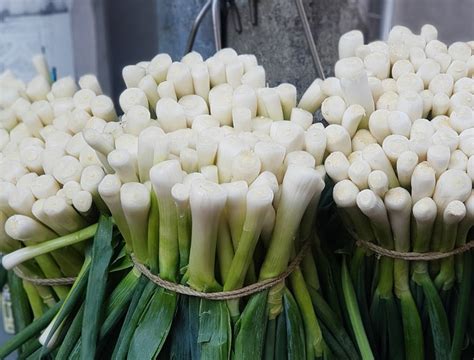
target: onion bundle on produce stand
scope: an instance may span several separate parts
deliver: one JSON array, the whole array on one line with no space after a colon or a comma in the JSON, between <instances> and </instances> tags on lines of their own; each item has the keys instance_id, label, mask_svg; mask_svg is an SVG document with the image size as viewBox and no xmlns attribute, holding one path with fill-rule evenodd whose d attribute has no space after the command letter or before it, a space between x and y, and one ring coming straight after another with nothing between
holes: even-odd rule
<instances>
[{"instance_id":1,"label":"onion bundle on produce stand","mask_svg":"<svg viewBox=\"0 0 474 360\"><path fill-rule=\"evenodd\" d=\"M402 26L392 28L387 42L377 41L364 46L362 34L356 30L343 35L339 43L340 60L335 65L335 78L328 78L321 85L332 93L322 104L322 112L329 124L326 128L329 154L325 160L326 173L335 182L333 197L343 219L359 245L352 254L350 268L364 325L373 350L382 358L398 356L409 358L458 359L467 339L466 330L470 315L472 261L468 234L474 224L473 164L474 126L474 60L472 43L455 42L449 46L437 40L437 31L432 25L424 25L419 36Z\"/></svg>"},{"instance_id":2,"label":"onion bundle on produce stand","mask_svg":"<svg viewBox=\"0 0 474 360\"><path fill-rule=\"evenodd\" d=\"M62 306L51 321L42 321L33 334L27 331L24 340L32 339L31 352L73 357L152 358L156 356L218 358L272 355L286 351L295 358L320 356L333 353L356 358L358 353L343 324L338 305L334 310L321 294L315 259L309 250L315 238L314 229L318 203L324 188L325 171L322 163L327 145L322 124L313 124L313 114L323 98L313 96L314 86L307 90L297 105L296 87L284 83L274 88L266 87L265 71L253 55L237 55L233 49L224 49L205 61L194 51L175 63L167 54L160 54L150 61L124 67L123 75L127 88L118 99L123 115L118 123L111 100L88 89L74 95L76 84L70 79L60 79L52 86L67 85L80 106L67 107L61 138L57 133L59 124L55 113L51 132L63 141L49 178L56 189L43 200L31 195L31 203L61 202L61 219L53 221L38 210L23 214L10 211L5 229L10 237L9 223L27 221L48 232L40 245L26 247L4 256L3 263L9 270L58 251L81 249L84 255L75 272L38 277L54 278L77 276L73 286L60 298ZM80 194L88 194L89 208L73 201ZM36 169L40 179L50 174L40 162ZM74 127L76 114L86 118L83 125ZM83 151L89 162L85 167L77 158ZM74 217L76 227L59 232ZM39 122L37 142L42 142L43 123ZM82 242L95 233L95 240L87 246ZM20 97L26 107L33 107L26 98ZM39 339L43 347L34 339L47 324ZM98 224L85 227L100 215ZM100 96L102 108L93 107ZM74 154L67 152L75 141ZM52 107L54 100L41 100ZM70 127L78 130L77 141ZM259 329L254 329L255 319L259 319ZM114 232L109 212L118 231ZM158 287L153 275L159 275ZM29 166L18 159L19 166Z\"/></svg>"},{"instance_id":3,"label":"onion bundle on produce stand","mask_svg":"<svg viewBox=\"0 0 474 360\"><path fill-rule=\"evenodd\" d=\"M474 66L473 43L442 44L433 25L424 25L419 36L402 26L393 27L386 42L376 41L365 45L362 33L354 30L341 36L334 77L316 79L299 98L295 86L285 83L269 88L266 73L253 54L239 54L227 47L205 60L195 51L174 62L167 53L122 69L125 88L118 100L119 110L105 94L94 75L51 81L47 64L42 56L33 58L38 75L25 85L8 71L0 75L0 249L9 277L17 335L0 347L0 358L18 349L22 358L93 359L312 359L459 358L467 343L474 340L474 318L468 312L472 291L471 227L474 223Z\"/></svg>"}]
</instances>

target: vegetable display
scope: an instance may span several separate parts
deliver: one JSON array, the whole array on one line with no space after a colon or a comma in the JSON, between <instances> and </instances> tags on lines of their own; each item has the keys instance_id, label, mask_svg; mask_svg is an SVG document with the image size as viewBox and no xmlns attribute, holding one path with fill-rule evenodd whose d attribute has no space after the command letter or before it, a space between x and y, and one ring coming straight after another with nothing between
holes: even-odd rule
<instances>
[{"instance_id":1,"label":"vegetable display","mask_svg":"<svg viewBox=\"0 0 474 360\"><path fill-rule=\"evenodd\" d=\"M174 62L167 53L123 68L122 75L126 87L115 106L93 75L83 75L77 83L70 77L50 79L48 66L42 55L32 59L38 75L26 84L7 71L0 76L0 249L13 297L19 300L13 307L17 335L0 347L0 358L18 349L22 358L115 359L312 359L459 358L474 338L474 320L469 311L472 290L471 228L474 224L474 43L457 42L448 46L437 39L437 29L426 24L419 35L402 26L394 26L387 40L364 44L364 35L356 29L341 36L333 77L315 80L299 98L296 87L287 83L269 87L264 67L252 56L225 47L206 60L195 51ZM270 287L262 285L275 278L280 280Z\"/></svg>"}]
</instances>

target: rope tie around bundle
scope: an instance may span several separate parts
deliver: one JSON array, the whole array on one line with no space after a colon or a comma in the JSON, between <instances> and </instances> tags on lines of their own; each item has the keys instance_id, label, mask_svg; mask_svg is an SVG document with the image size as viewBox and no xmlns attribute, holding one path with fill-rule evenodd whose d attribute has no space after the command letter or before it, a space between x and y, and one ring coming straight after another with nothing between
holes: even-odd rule
<instances>
[{"instance_id":1,"label":"rope tie around bundle","mask_svg":"<svg viewBox=\"0 0 474 360\"><path fill-rule=\"evenodd\" d=\"M394 259L398 259L410 261L433 261L438 260L456 255L462 254L474 248L474 240L469 241L469 242L450 251L444 252L427 252L423 253L415 252L402 252L385 248L373 243L364 240L358 239L356 241L356 245L370 250L375 253L379 257L383 257L381 256L389 257Z\"/></svg>"},{"instance_id":2,"label":"rope tie around bundle","mask_svg":"<svg viewBox=\"0 0 474 360\"><path fill-rule=\"evenodd\" d=\"M60 286L71 285L76 281L76 277L53 278L49 279L32 277L25 274L17 267L14 267L13 270L16 276L32 284L42 286Z\"/></svg>"},{"instance_id":3,"label":"rope tie around bundle","mask_svg":"<svg viewBox=\"0 0 474 360\"><path fill-rule=\"evenodd\" d=\"M187 286L167 281L150 271L147 266L139 262L132 253L131 258L134 265L137 270L155 284L163 288L179 294L213 300L228 300L242 298L262 291L272 287L285 280L300 264L310 247L311 243L308 239L303 245L300 251L297 255L291 262L286 270L278 276L273 278L264 280L235 290L208 293L195 290ZM59 286L70 285L74 283L76 279L75 277L56 278L48 279L30 277L22 272L17 266L13 270L18 277L35 285L44 286Z\"/></svg>"},{"instance_id":4,"label":"rope tie around bundle","mask_svg":"<svg viewBox=\"0 0 474 360\"><path fill-rule=\"evenodd\" d=\"M268 289L284 281L300 264L310 247L311 243L308 239L305 243L295 258L291 262L286 270L278 276L273 278L264 280L244 287L239 289L228 291L214 292L208 293L195 290L187 286L167 281L157 275L152 273L145 265L137 261L137 260L132 254L132 260L137 270L155 284L163 288L176 293L210 300L228 300L242 298Z\"/></svg>"}]
</instances>

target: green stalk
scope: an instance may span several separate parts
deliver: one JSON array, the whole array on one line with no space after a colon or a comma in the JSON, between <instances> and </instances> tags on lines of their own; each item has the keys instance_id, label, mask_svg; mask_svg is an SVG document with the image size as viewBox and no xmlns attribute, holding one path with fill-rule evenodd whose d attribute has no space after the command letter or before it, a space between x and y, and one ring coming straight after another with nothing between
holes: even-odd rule
<instances>
[{"instance_id":1,"label":"green stalk","mask_svg":"<svg viewBox=\"0 0 474 360\"><path fill-rule=\"evenodd\" d=\"M180 273L184 273L184 270L187 266L189 262L190 246L191 239L190 226L190 222L191 222L189 209L182 209L178 208L178 217L177 221L178 231L179 260Z\"/></svg>"},{"instance_id":2,"label":"green stalk","mask_svg":"<svg viewBox=\"0 0 474 360\"><path fill-rule=\"evenodd\" d=\"M44 255L54 251L83 241L93 237L97 230L98 224L95 224L78 231L74 233L51 240L46 241L38 244L25 247L4 256L3 261L4 265L8 263L8 268L11 268L28 260L38 257L42 258L41 262L40 267L44 266L48 269L47 263L53 260L47 257L43 258L39 255ZM49 275L45 273L46 277L53 277ZM55 270L53 265L51 271ZM60 275L55 277L62 277Z\"/></svg>"},{"instance_id":3,"label":"green stalk","mask_svg":"<svg viewBox=\"0 0 474 360\"><path fill-rule=\"evenodd\" d=\"M151 191L150 206L148 222L148 259L150 268L153 273L158 273L159 269L159 221L160 221L158 204L157 197L155 191Z\"/></svg>"},{"instance_id":4,"label":"green stalk","mask_svg":"<svg viewBox=\"0 0 474 360\"><path fill-rule=\"evenodd\" d=\"M302 317L298 305L290 291L286 287L283 295L284 311L286 320L287 336L287 359L291 360L314 359L314 353L312 358L306 353L305 338L305 334ZM276 335L276 327L274 324L274 339ZM272 322L276 323L276 318Z\"/></svg>"},{"instance_id":5,"label":"green stalk","mask_svg":"<svg viewBox=\"0 0 474 360\"><path fill-rule=\"evenodd\" d=\"M455 282L455 278L454 257L450 256L442 259L440 263L440 270L434 281L437 288L446 291L452 288ZM439 252L445 252L450 251L454 248L457 236L457 231L458 223L454 224L444 224L442 234L442 241L439 248Z\"/></svg>"},{"instance_id":6,"label":"green stalk","mask_svg":"<svg viewBox=\"0 0 474 360\"><path fill-rule=\"evenodd\" d=\"M83 257L78 251L71 247L72 248L62 248L51 252L51 254L65 276L72 277L76 276L80 270L82 265Z\"/></svg>"},{"instance_id":7,"label":"green stalk","mask_svg":"<svg viewBox=\"0 0 474 360\"><path fill-rule=\"evenodd\" d=\"M305 255L301 263L301 268L306 285L310 293L320 291L320 284L317 269L313 255L310 250L307 255Z\"/></svg>"},{"instance_id":8,"label":"green stalk","mask_svg":"<svg viewBox=\"0 0 474 360\"><path fill-rule=\"evenodd\" d=\"M276 320L275 343L276 343L275 352L275 360L287 360L287 351L288 347L287 340L287 333L285 313L281 313Z\"/></svg>"},{"instance_id":9,"label":"green stalk","mask_svg":"<svg viewBox=\"0 0 474 360\"><path fill-rule=\"evenodd\" d=\"M253 225L250 229L244 227L241 236L237 249L234 255L226 281L224 284L224 291L233 290L242 287L248 269L253 260L253 254L259 237L259 233L255 233Z\"/></svg>"},{"instance_id":10,"label":"green stalk","mask_svg":"<svg viewBox=\"0 0 474 360\"><path fill-rule=\"evenodd\" d=\"M217 257L219 268L220 277L222 282L225 283L227 278L234 254L234 250L231 236L230 232L225 216L221 216L218 232L217 249Z\"/></svg>"},{"instance_id":11,"label":"green stalk","mask_svg":"<svg viewBox=\"0 0 474 360\"><path fill-rule=\"evenodd\" d=\"M17 332L21 331L30 324L31 324L33 319L26 292L24 291L22 280L18 277L12 272L8 272L8 283L11 295L12 303L12 312L14 323L16 333ZM23 350L27 344L22 346Z\"/></svg>"},{"instance_id":12,"label":"green stalk","mask_svg":"<svg viewBox=\"0 0 474 360\"><path fill-rule=\"evenodd\" d=\"M93 241L92 252L92 259L89 272L84 307L84 321L82 325L82 344L81 359L85 359L95 358L97 339L100 327L103 302L107 284L109 265L113 252L113 246L112 242L113 236L113 227L112 218L101 215L99 221L99 225Z\"/></svg>"},{"instance_id":13,"label":"green stalk","mask_svg":"<svg viewBox=\"0 0 474 360\"><path fill-rule=\"evenodd\" d=\"M324 324L329 332L333 335L338 347L342 349L349 359L359 358L359 354L354 345L350 337L346 331L343 324L322 296L319 292L310 290L310 294L314 309L315 309L316 315L321 322L321 326Z\"/></svg>"},{"instance_id":14,"label":"green stalk","mask_svg":"<svg viewBox=\"0 0 474 360\"><path fill-rule=\"evenodd\" d=\"M315 357L321 357L325 353L326 349L320 326L312 305L311 299L302 274L298 266L291 274L289 278L292 286L293 293L300 309L305 329L306 345L306 353L307 359L312 359Z\"/></svg>"},{"instance_id":15,"label":"green stalk","mask_svg":"<svg viewBox=\"0 0 474 360\"><path fill-rule=\"evenodd\" d=\"M54 261L50 254L46 254L38 256L35 256L35 259L44 274L46 278L62 278L63 274L62 273ZM69 290L69 286L52 286L53 289L59 299L64 300L68 296ZM18 250L19 251L22 249Z\"/></svg>"},{"instance_id":16,"label":"green stalk","mask_svg":"<svg viewBox=\"0 0 474 360\"><path fill-rule=\"evenodd\" d=\"M451 349L449 323L445 310L440 297L433 283L428 270L428 263L425 261L415 261L413 267L412 279L417 285L422 287L424 295L429 318L436 359L445 359L449 358L449 349ZM430 241L433 230L431 225L426 226L415 224L414 235L415 239L412 251L424 253L430 249Z\"/></svg>"},{"instance_id":17,"label":"green stalk","mask_svg":"<svg viewBox=\"0 0 474 360\"><path fill-rule=\"evenodd\" d=\"M63 359L67 358L70 354L75 345L81 337L81 329L83 325L84 317L84 304L82 304L68 329L64 338L61 343L56 356L57 359Z\"/></svg>"},{"instance_id":18,"label":"green stalk","mask_svg":"<svg viewBox=\"0 0 474 360\"><path fill-rule=\"evenodd\" d=\"M140 293L140 289L137 287L139 283L139 275L136 270L132 269L121 281L112 292L107 303L105 311L105 319L100 329L99 342L99 346L103 348L105 340L109 343L108 335L113 328L122 318L127 311L127 306L133 297L135 297L137 293ZM71 353L70 358L77 359L80 357L80 350L82 346L82 340L79 339ZM141 286L144 285L147 280L143 277L141 282Z\"/></svg>"},{"instance_id":19,"label":"green stalk","mask_svg":"<svg viewBox=\"0 0 474 360\"><path fill-rule=\"evenodd\" d=\"M149 302L148 307L143 314L139 324L137 326L130 343L127 358L134 359L153 360L158 356L164 344L172 325L177 303L177 294L162 288L157 287ZM153 338L148 336L153 332Z\"/></svg>"},{"instance_id":20,"label":"green stalk","mask_svg":"<svg viewBox=\"0 0 474 360\"><path fill-rule=\"evenodd\" d=\"M33 314L33 318L36 319L42 316L44 312L43 306L44 306L43 302L35 286L27 281L23 280L23 287L26 293L30 307L31 307Z\"/></svg>"},{"instance_id":21,"label":"green stalk","mask_svg":"<svg viewBox=\"0 0 474 360\"><path fill-rule=\"evenodd\" d=\"M275 352L276 338L276 331L277 319L273 318L275 319L269 319L267 322L266 330L265 334L264 355L264 359L267 360L273 360L276 356Z\"/></svg>"},{"instance_id":22,"label":"green stalk","mask_svg":"<svg viewBox=\"0 0 474 360\"><path fill-rule=\"evenodd\" d=\"M41 298L43 303L49 308L55 306L56 302L53 291L50 287L37 285L36 284L35 288ZM29 277L34 278L44 278L44 275L39 267L33 262L29 262L24 264L18 265L18 267L22 273Z\"/></svg>"},{"instance_id":23,"label":"green stalk","mask_svg":"<svg viewBox=\"0 0 474 360\"><path fill-rule=\"evenodd\" d=\"M343 258L341 276L344 298L349 314L353 330L359 350L363 360L375 359L374 357L363 325L356 298L355 293L345 259Z\"/></svg>"},{"instance_id":24,"label":"green stalk","mask_svg":"<svg viewBox=\"0 0 474 360\"><path fill-rule=\"evenodd\" d=\"M450 359L460 359L464 343L467 325L468 314L470 303L470 295L472 287L472 255L470 251L468 251L463 254L463 274L461 279L459 279L460 285L459 295L454 322L454 331Z\"/></svg>"},{"instance_id":25,"label":"green stalk","mask_svg":"<svg viewBox=\"0 0 474 360\"><path fill-rule=\"evenodd\" d=\"M177 271L179 263L179 251L177 225L177 213L175 205L171 199L158 199L160 220L159 229L159 262L160 276L165 280L176 282L177 280Z\"/></svg>"},{"instance_id":26,"label":"green stalk","mask_svg":"<svg viewBox=\"0 0 474 360\"><path fill-rule=\"evenodd\" d=\"M66 298L62 304L59 310L47 328L49 332L47 335L42 348L44 352L48 352L48 346L53 335L62 328L82 297L87 284L88 275L90 268L91 259L90 256L86 256L83 266L78 276Z\"/></svg>"},{"instance_id":27,"label":"green stalk","mask_svg":"<svg viewBox=\"0 0 474 360\"><path fill-rule=\"evenodd\" d=\"M268 292L267 290L254 294L250 299L235 327L234 336L235 341L234 348L234 357L237 359L247 359L254 358L259 359L263 357L265 338L268 317L267 316L267 298Z\"/></svg>"},{"instance_id":28,"label":"green stalk","mask_svg":"<svg viewBox=\"0 0 474 360\"><path fill-rule=\"evenodd\" d=\"M63 303L59 302L45 312L42 316L31 323L16 334L16 335L5 342L0 346L0 358L4 359L11 353L17 349L29 340L38 335L50 322L52 320L62 304Z\"/></svg>"},{"instance_id":29,"label":"green stalk","mask_svg":"<svg viewBox=\"0 0 474 360\"><path fill-rule=\"evenodd\" d=\"M344 329L344 325L319 292L319 286L316 265L311 252L303 258L302 264L303 268L302 270L306 285L311 298L312 303L317 316L321 323L321 327L325 325L328 332L330 332L333 336L339 347L351 358L358 358L358 353L349 336ZM324 340L326 338L324 332L323 333ZM312 285L308 282L311 281Z\"/></svg>"},{"instance_id":30,"label":"green stalk","mask_svg":"<svg viewBox=\"0 0 474 360\"><path fill-rule=\"evenodd\" d=\"M400 301L404 335L406 359L424 359L423 332L423 331L420 317L414 300L410 291L408 278L409 272L409 265L407 261L398 259L394 259L395 292Z\"/></svg>"}]
</instances>

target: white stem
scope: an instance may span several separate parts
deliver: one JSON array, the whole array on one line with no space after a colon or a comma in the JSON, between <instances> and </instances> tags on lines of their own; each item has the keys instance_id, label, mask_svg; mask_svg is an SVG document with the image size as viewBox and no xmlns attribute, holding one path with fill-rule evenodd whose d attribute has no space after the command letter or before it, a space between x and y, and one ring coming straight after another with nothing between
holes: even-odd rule
<instances>
[{"instance_id":1,"label":"white stem","mask_svg":"<svg viewBox=\"0 0 474 360\"><path fill-rule=\"evenodd\" d=\"M401 135L406 138L410 137L411 128L412 126L412 122L408 115L400 111L391 111L388 117L388 124L391 134Z\"/></svg>"},{"instance_id":2,"label":"white stem","mask_svg":"<svg viewBox=\"0 0 474 360\"><path fill-rule=\"evenodd\" d=\"M45 214L49 217L55 222L59 224L71 233L76 231L86 226L87 224L85 220L76 212L72 206L67 203L65 199L59 196L52 196L45 200L43 207Z\"/></svg>"},{"instance_id":3,"label":"white stem","mask_svg":"<svg viewBox=\"0 0 474 360\"><path fill-rule=\"evenodd\" d=\"M241 80L242 84L250 86L256 89L265 87L266 83L266 75L265 70L262 66L258 65L258 66L254 67L247 72L243 75Z\"/></svg>"},{"instance_id":4,"label":"white stem","mask_svg":"<svg viewBox=\"0 0 474 360\"><path fill-rule=\"evenodd\" d=\"M377 144L370 144L363 149L363 157L370 165L373 170L379 170L383 171L387 175L389 182L389 187L391 188L399 186L399 183L397 177L389 160L385 154L381 146Z\"/></svg>"},{"instance_id":5,"label":"white stem","mask_svg":"<svg viewBox=\"0 0 474 360\"><path fill-rule=\"evenodd\" d=\"M395 249L399 251L410 251L410 224L411 216L412 200L408 191L400 187L389 190L386 195L384 200L388 213L394 240Z\"/></svg>"},{"instance_id":6,"label":"white stem","mask_svg":"<svg viewBox=\"0 0 474 360\"><path fill-rule=\"evenodd\" d=\"M198 170L198 154L196 150L187 148L186 149L182 149L180 153L180 160L183 170L188 173L197 172Z\"/></svg>"},{"instance_id":7,"label":"white stem","mask_svg":"<svg viewBox=\"0 0 474 360\"><path fill-rule=\"evenodd\" d=\"M95 92L96 96L102 94L102 90L98 81L95 75L89 74L87 74L80 77L78 82L81 89L89 89Z\"/></svg>"},{"instance_id":8,"label":"white stem","mask_svg":"<svg viewBox=\"0 0 474 360\"><path fill-rule=\"evenodd\" d=\"M241 85L241 80L244 73L244 67L242 63L240 62L233 62L235 63L231 63L226 66L226 80L228 84L235 88Z\"/></svg>"},{"instance_id":9,"label":"white stem","mask_svg":"<svg viewBox=\"0 0 474 360\"><path fill-rule=\"evenodd\" d=\"M354 152L361 151L371 144L376 144L377 142L376 138L372 135L370 131L365 129L359 129L355 134L352 139L352 149Z\"/></svg>"},{"instance_id":10,"label":"white stem","mask_svg":"<svg viewBox=\"0 0 474 360\"><path fill-rule=\"evenodd\" d=\"M385 138L383 142L382 147L385 153L393 165L397 164L398 159L403 152L409 151L410 147L410 143L408 139L401 135L390 135Z\"/></svg>"},{"instance_id":11,"label":"white stem","mask_svg":"<svg viewBox=\"0 0 474 360\"><path fill-rule=\"evenodd\" d=\"M421 118L423 111L423 101L421 97L418 93L411 90L407 90L400 94L398 103L397 110L404 112L409 116L412 121Z\"/></svg>"},{"instance_id":12,"label":"white stem","mask_svg":"<svg viewBox=\"0 0 474 360\"><path fill-rule=\"evenodd\" d=\"M145 94L148 100L148 104L150 108L154 109L156 106L156 104L160 97L158 93L157 86L157 85L154 79L151 75L145 75L140 81L138 85L138 89L139 87Z\"/></svg>"},{"instance_id":13,"label":"white stem","mask_svg":"<svg viewBox=\"0 0 474 360\"><path fill-rule=\"evenodd\" d=\"M194 92L193 82L190 69L187 65L179 62L173 62L168 69L166 80L173 82L174 86L178 99L183 96L193 94Z\"/></svg>"},{"instance_id":14,"label":"white stem","mask_svg":"<svg viewBox=\"0 0 474 360\"><path fill-rule=\"evenodd\" d=\"M396 168L399 181L401 186L405 188L410 188L411 184L411 180L413 173L415 169L418 164L418 156L415 152L411 151L406 151L399 155L397 162Z\"/></svg>"},{"instance_id":15,"label":"white stem","mask_svg":"<svg viewBox=\"0 0 474 360\"><path fill-rule=\"evenodd\" d=\"M201 97L207 101L210 88L210 77L208 68L205 63L200 63L198 64L194 64L191 68L191 74L193 81L193 85L195 94Z\"/></svg>"},{"instance_id":16,"label":"white stem","mask_svg":"<svg viewBox=\"0 0 474 360\"><path fill-rule=\"evenodd\" d=\"M221 125L232 125L232 110L233 88L228 84L222 84L214 87L210 90L209 95L210 114L217 119L218 119Z\"/></svg>"},{"instance_id":17,"label":"white stem","mask_svg":"<svg viewBox=\"0 0 474 360\"><path fill-rule=\"evenodd\" d=\"M133 105L140 105L148 108L148 100L144 91L138 88L129 88L124 90L121 94L119 98L119 103L122 110L125 114ZM95 101L100 97L98 96Z\"/></svg>"},{"instance_id":18,"label":"white stem","mask_svg":"<svg viewBox=\"0 0 474 360\"><path fill-rule=\"evenodd\" d=\"M156 111L157 119L165 132L171 132L179 129L183 129L187 126L185 113L184 108L175 101L171 99L167 98L161 98L157 103L156 107Z\"/></svg>"},{"instance_id":19,"label":"white stem","mask_svg":"<svg viewBox=\"0 0 474 360\"><path fill-rule=\"evenodd\" d=\"M338 61L335 66L335 71L336 77L340 78L341 83L341 87L343 91L345 100L348 105L359 104L364 107L364 108L369 116L374 110L374 103L368 81L367 75L365 71L363 61L356 57L349 57Z\"/></svg>"},{"instance_id":20,"label":"white stem","mask_svg":"<svg viewBox=\"0 0 474 360\"><path fill-rule=\"evenodd\" d=\"M157 91L160 99L168 98L177 101L177 97L173 82L169 81L164 81L158 84Z\"/></svg>"},{"instance_id":21,"label":"white stem","mask_svg":"<svg viewBox=\"0 0 474 360\"><path fill-rule=\"evenodd\" d=\"M254 150L256 155L258 156L261 162L261 171L269 171L278 176L283 165L284 157L285 159L286 150L284 146L271 142L258 142L255 146Z\"/></svg>"},{"instance_id":22,"label":"white stem","mask_svg":"<svg viewBox=\"0 0 474 360\"><path fill-rule=\"evenodd\" d=\"M72 180L79 181L83 169L81 164L80 164L79 160L74 157L67 155L59 159L57 163L53 169L53 175L59 183L64 184Z\"/></svg>"},{"instance_id":23,"label":"white stem","mask_svg":"<svg viewBox=\"0 0 474 360\"><path fill-rule=\"evenodd\" d=\"M206 180L216 183L219 183L219 170L217 166L213 165L209 165L201 167L200 171Z\"/></svg>"},{"instance_id":24,"label":"white stem","mask_svg":"<svg viewBox=\"0 0 474 360\"><path fill-rule=\"evenodd\" d=\"M169 68L172 63L172 58L167 54L163 53L155 56L147 67L147 73L153 77L157 84L161 83L166 79L167 73Z\"/></svg>"},{"instance_id":25,"label":"white stem","mask_svg":"<svg viewBox=\"0 0 474 360\"><path fill-rule=\"evenodd\" d=\"M113 168L120 179L123 183L132 182L138 182L137 171L137 165L135 160L128 151L124 150L114 150L110 152L107 158L109 164Z\"/></svg>"},{"instance_id":26,"label":"white stem","mask_svg":"<svg viewBox=\"0 0 474 360\"><path fill-rule=\"evenodd\" d=\"M296 107L297 95L297 90L295 86L291 84L287 83L282 83L275 88L279 96L283 112L284 119L290 119L290 115L292 114L292 109Z\"/></svg>"},{"instance_id":27,"label":"white stem","mask_svg":"<svg viewBox=\"0 0 474 360\"><path fill-rule=\"evenodd\" d=\"M84 216L88 216L90 213L92 209L93 205L93 198L91 193L83 190L76 193L72 199L72 203L75 209L79 212Z\"/></svg>"},{"instance_id":28,"label":"white stem","mask_svg":"<svg viewBox=\"0 0 474 360\"><path fill-rule=\"evenodd\" d=\"M298 104L298 107L310 112L310 113L314 113L321 105L323 101L326 97L322 90L319 81L321 80L316 79L306 90L303 94Z\"/></svg>"},{"instance_id":29,"label":"white stem","mask_svg":"<svg viewBox=\"0 0 474 360\"><path fill-rule=\"evenodd\" d=\"M368 188L368 177L372 170L371 170L370 166L366 161L362 159L358 159L351 163L347 171L348 176L353 183L361 190Z\"/></svg>"},{"instance_id":30,"label":"white stem","mask_svg":"<svg viewBox=\"0 0 474 360\"><path fill-rule=\"evenodd\" d=\"M370 115L368 125L370 131L372 135L376 138L378 143L382 145L384 138L391 134L389 123L389 118L391 113L387 110L376 110Z\"/></svg>"},{"instance_id":31,"label":"white stem","mask_svg":"<svg viewBox=\"0 0 474 360\"><path fill-rule=\"evenodd\" d=\"M350 164L346 157L342 152L337 151L329 154L329 155L326 159L324 164L328 175L336 182L338 182L348 178L348 171Z\"/></svg>"},{"instance_id":32,"label":"white stem","mask_svg":"<svg viewBox=\"0 0 474 360\"><path fill-rule=\"evenodd\" d=\"M411 193L414 203L421 199L425 197L431 197L434 192L436 184L436 177L435 172L428 162L424 161L416 166L413 172L411 182Z\"/></svg>"},{"instance_id":33,"label":"white stem","mask_svg":"<svg viewBox=\"0 0 474 360\"><path fill-rule=\"evenodd\" d=\"M441 174L441 175L438 179L435 190L434 189L433 199L436 203L439 209L443 211L449 202L456 200L463 202L466 201L471 194L472 188L472 182L470 178L465 172L460 170L450 169Z\"/></svg>"},{"instance_id":34,"label":"white stem","mask_svg":"<svg viewBox=\"0 0 474 360\"><path fill-rule=\"evenodd\" d=\"M359 126L366 116L365 109L361 106L357 104L348 106L344 112L342 118L341 124L348 132L351 138L354 136Z\"/></svg>"},{"instance_id":35,"label":"white stem","mask_svg":"<svg viewBox=\"0 0 474 360\"><path fill-rule=\"evenodd\" d=\"M382 171L378 170L373 170L369 175L367 180L369 189L371 190L377 195L383 199L388 190L389 192L389 184L387 175Z\"/></svg>"},{"instance_id":36,"label":"white stem","mask_svg":"<svg viewBox=\"0 0 474 360\"><path fill-rule=\"evenodd\" d=\"M163 140L165 133L161 128L157 127L148 127L140 132L138 139L138 152L137 156L140 181L143 182L149 180L149 172L151 168L154 164L154 155L155 145Z\"/></svg>"},{"instance_id":37,"label":"white stem","mask_svg":"<svg viewBox=\"0 0 474 360\"><path fill-rule=\"evenodd\" d=\"M117 175L106 175L103 179L99 185L98 190L100 196L107 206L111 213L120 231L126 240L130 240L130 233L123 210L120 198L120 190L122 185L120 180Z\"/></svg>"},{"instance_id":38,"label":"white stem","mask_svg":"<svg viewBox=\"0 0 474 360\"><path fill-rule=\"evenodd\" d=\"M126 86L128 88L138 87L140 80L144 77L146 72L145 69L140 66L134 65L126 65L122 70L122 76Z\"/></svg>"},{"instance_id":39,"label":"white stem","mask_svg":"<svg viewBox=\"0 0 474 360\"><path fill-rule=\"evenodd\" d=\"M287 154L284 161L285 171L288 166L292 164L308 167L313 168L315 167L315 160L313 156L309 153L305 151L294 151Z\"/></svg>"},{"instance_id":40,"label":"white stem","mask_svg":"<svg viewBox=\"0 0 474 360\"><path fill-rule=\"evenodd\" d=\"M73 78L68 76L69 77L64 77L59 79L55 82L52 85L51 91L55 98L59 98L72 97L77 90L77 86L74 79Z\"/></svg>"},{"instance_id":41,"label":"white stem","mask_svg":"<svg viewBox=\"0 0 474 360\"><path fill-rule=\"evenodd\" d=\"M339 59L355 56L355 51L357 47L364 44L364 37L362 32L358 30L353 30L343 34L339 39L338 48Z\"/></svg>"},{"instance_id":42,"label":"white stem","mask_svg":"<svg viewBox=\"0 0 474 360\"><path fill-rule=\"evenodd\" d=\"M321 108L321 112L326 121L330 124L341 124L342 122L343 115L347 107L347 105L343 98L339 96L328 96L322 103Z\"/></svg>"},{"instance_id":43,"label":"white stem","mask_svg":"<svg viewBox=\"0 0 474 360\"><path fill-rule=\"evenodd\" d=\"M139 135L141 131L148 127L150 124L150 113L147 107L139 106L131 106L124 116L125 116L126 120L123 127L125 133L137 136Z\"/></svg>"},{"instance_id":44,"label":"white stem","mask_svg":"<svg viewBox=\"0 0 474 360\"><path fill-rule=\"evenodd\" d=\"M93 99L97 96L95 92L89 89L82 89L80 90L74 94L73 99L74 104L76 108L76 109L80 109L85 111L89 113L90 115L92 112L91 107L91 103Z\"/></svg>"},{"instance_id":45,"label":"white stem","mask_svg":"<svg viewBox=\"0 0 474 360\"><path fill-rule=\"evenodd\" d=\"M52 239L58 236L46 227L37 221L27 216L21 215L14 215L7 220L5 224L5 230L8 235L12 238L16 240L30 242L40 242Z\"/></svg>"},{"instance_id":46,"label":"white stem","mask_svg":"<svg viewBox=\"0 0 474 360\"><path fill-rule=\"evenodd\" d=\"M225 65L222 61L215 56L213 56L206 60L205 62L207 66L209 74L210 82L211 87L213 87L226 82L226 78Z\"/></svg>"},{"instance_id":47,"label":"white stem","mask_svg":"<svg viewBox=\"0 0 474 360\"><path fill-rule=\"evenodd\" d=\"M184 108L187 123L187 127L192 127L193 122L196 117L202 115L209 115L209 110L206 101L198 95L188 95L181 98L178 103Z\"/></svg>"}]
</instances>

